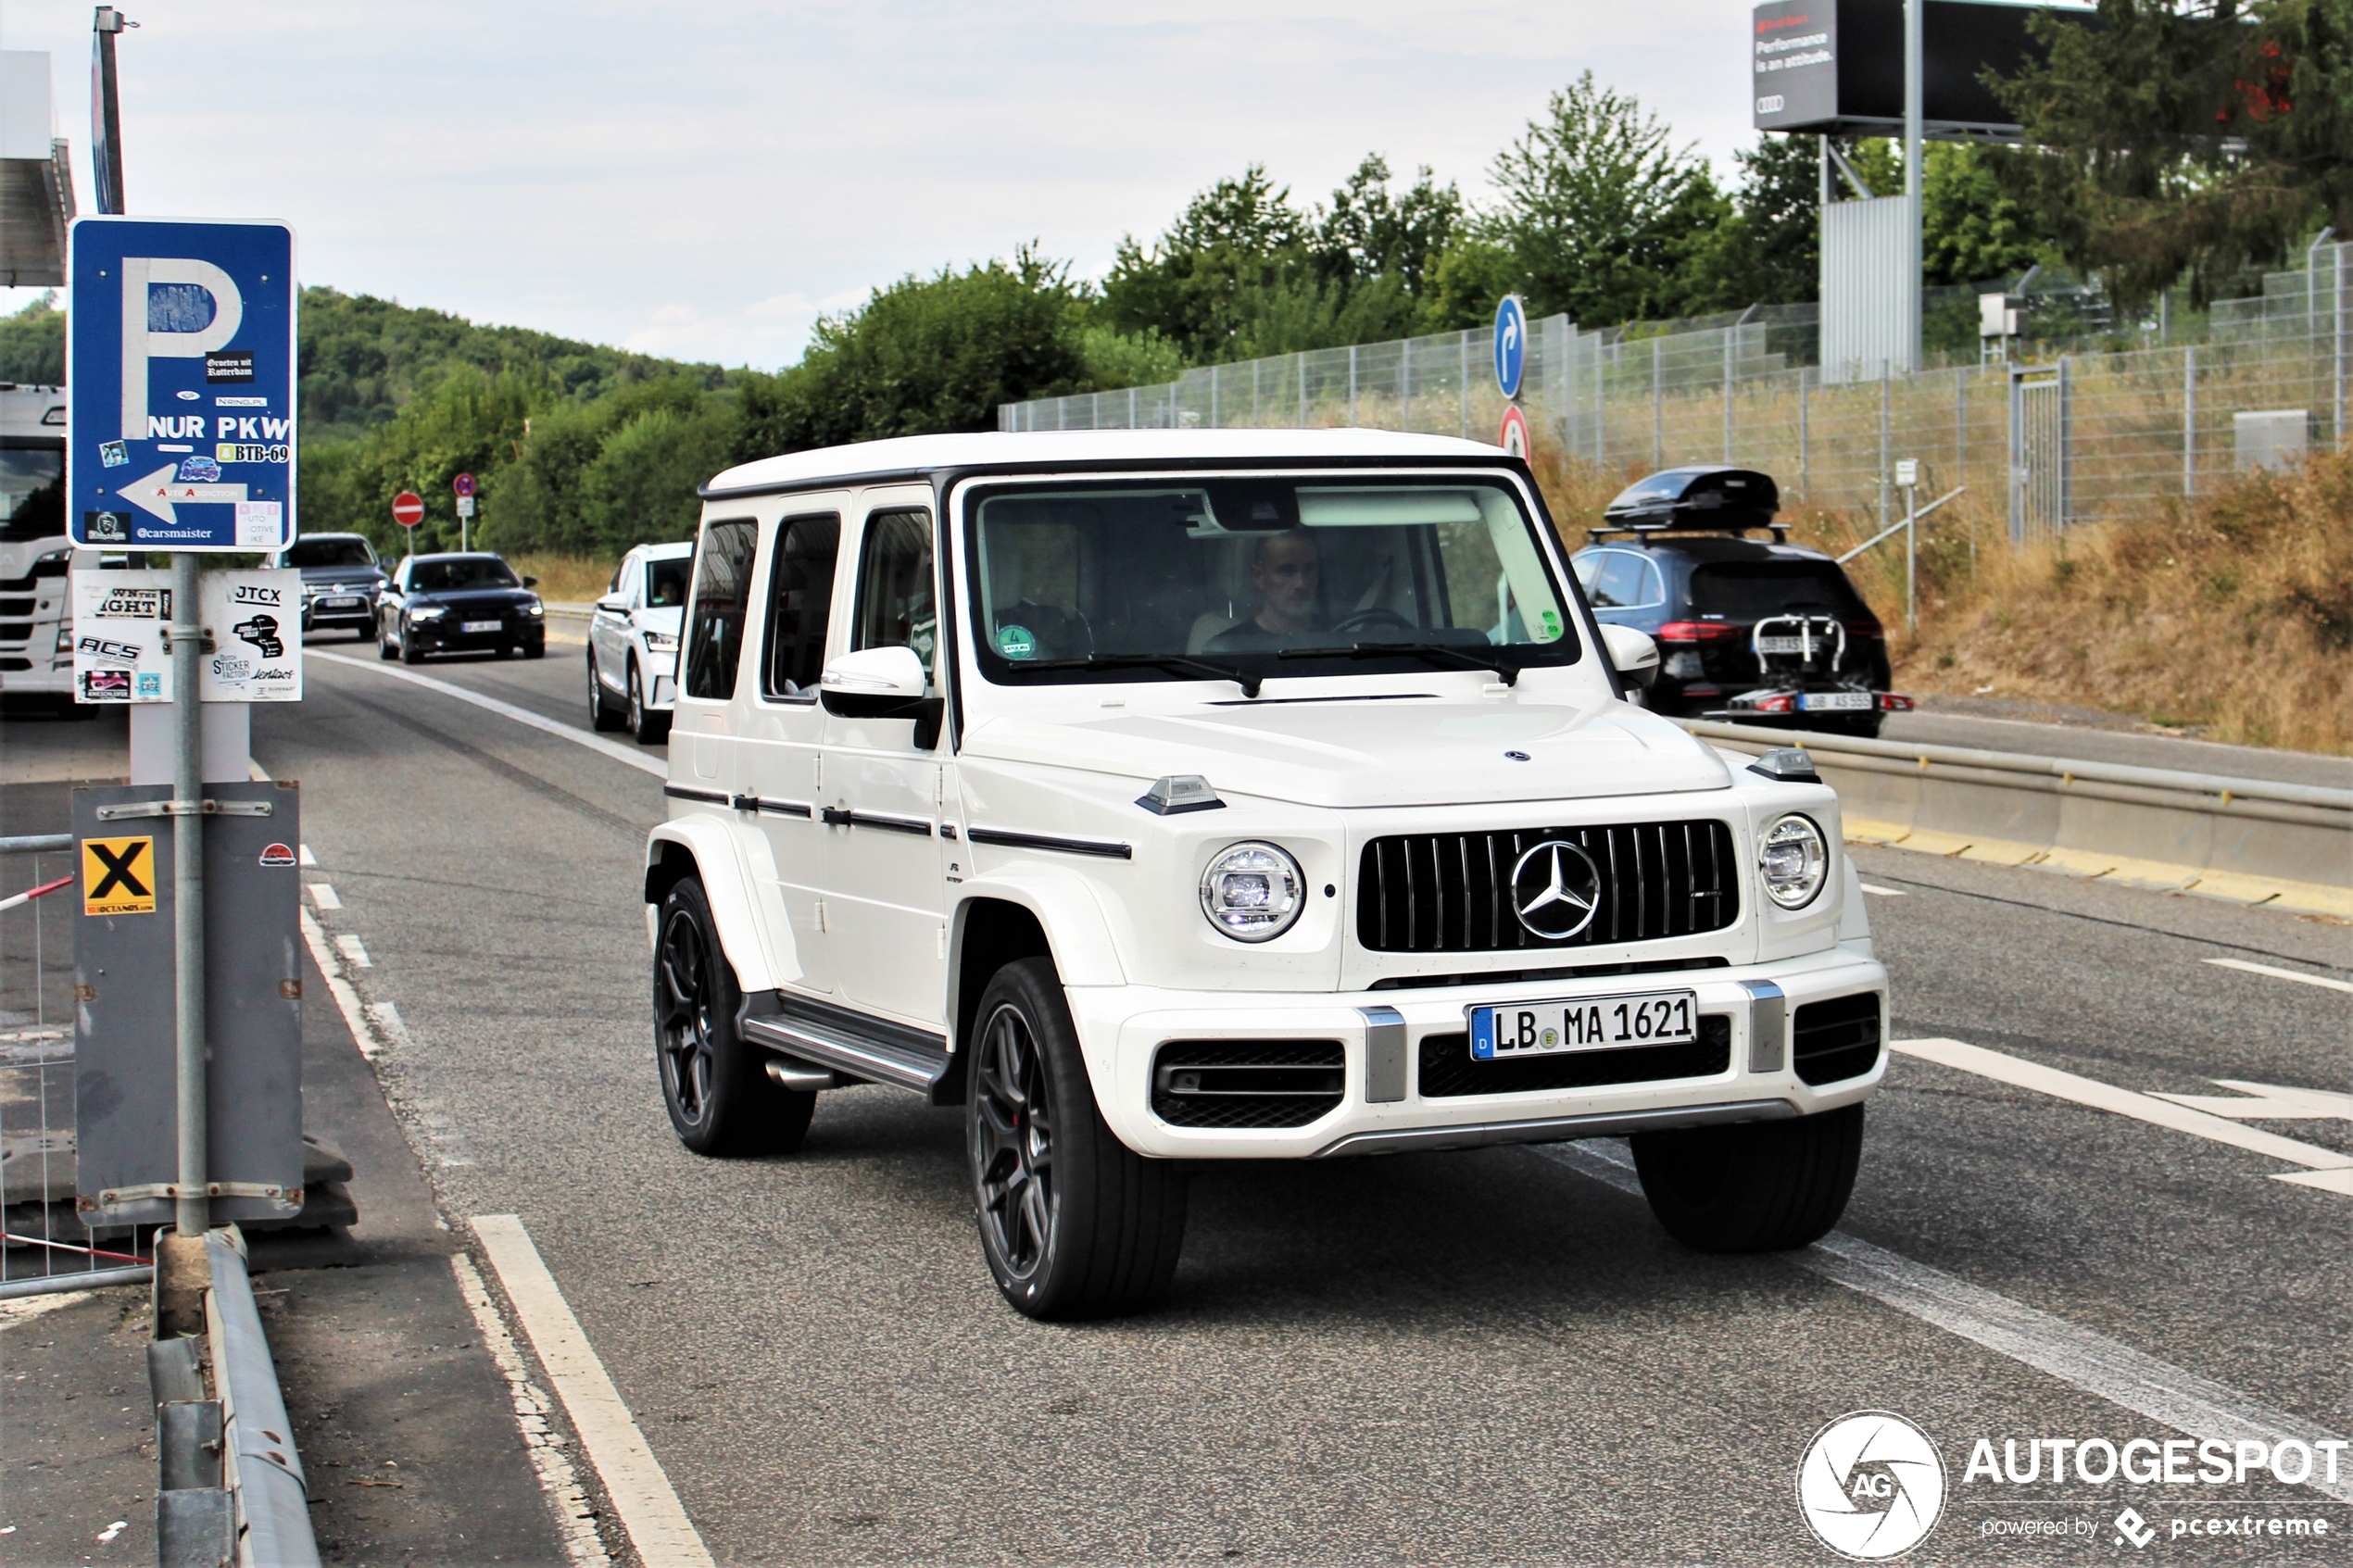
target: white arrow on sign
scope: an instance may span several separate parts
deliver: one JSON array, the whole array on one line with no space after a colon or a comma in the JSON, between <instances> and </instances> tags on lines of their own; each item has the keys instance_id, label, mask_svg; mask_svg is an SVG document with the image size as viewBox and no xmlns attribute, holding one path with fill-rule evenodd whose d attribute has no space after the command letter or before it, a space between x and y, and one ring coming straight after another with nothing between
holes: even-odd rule
<instances>
[{"instance_id":1,"label":"white arrow on sign","mask_svg":"<svg viewBox=\"0 0 2353 1568\"><path fill-rule=\"evenodd\" d=\"M150 512L167 523L177 523L173 506L180 503L240 503L247 500L247 484L241 483L190 483L174 481L175 465L168 465L148 475L119 489L118 494L132 503Z\"/></svg>"}]
</instances>

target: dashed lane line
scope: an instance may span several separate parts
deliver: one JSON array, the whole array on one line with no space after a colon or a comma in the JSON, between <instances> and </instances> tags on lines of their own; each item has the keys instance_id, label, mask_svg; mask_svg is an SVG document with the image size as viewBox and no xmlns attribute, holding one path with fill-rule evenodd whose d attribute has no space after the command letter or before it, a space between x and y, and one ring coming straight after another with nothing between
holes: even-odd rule
<instances>
[{"instance_id":1,"label":"dashed lane line","mask_svg":"<svg viewBox=\"0 0 2353 1568\"><path fill-rule=\"evenodd\" d=\"M331 884L324 883L314 883L306 884L317 909L323 910L341 909L343 905L338 894Z\"/></svg>"},{"instance_id":2,"label":"dashed lane line","mask_svg":"<svg viewBox=\"0 0 2353 1568\"><path fill-rule=\"evenodd\" d=\"M333 945L347 964L356 969L372 968L373 964L359 936L355 934L346 933L333 936Z\"/></svg>"},{"instance_id":3,"label":"dashed lane line","mask_svg":"<svg viewBox=\"0 0 2353 1568\"><path fill-rule=\"evenodd\" d=\"M2353 1156L2244 1125L2240 1123L2149 1095L2138 1093L1997 1051L1954 1040L1931 1038L1891 1041L1889 1048L1907 1056L2148 1123L2303 1167L2300 1171L2276 1174L2273 1179L2353 1196Z\"/></svg>"},{"instance_id":4,"label":"dashed lane line","mask_svg":"<svg viewBox=\"0 0 2353 1568\"><path fill-rule=\"evenodd\" d=\"M518 1215L478 1215L471 1222L503 1289L567 1412L640 1561L648 1568L713 1568L713 1560Z\"/></svg>"},{"instance_id":5,"label":"dashed lane line","mask_svg":"<svg viewBox=\"0 0 2353 1568\"><path fill-rule=\"evenodd\" d=\"M2353 994L2353 983L2250 961L2225 958L2211 958L2202 960L2210 965Z\"/></svg>"},{"instance_id":6,"label":"dashed lane line","mask_svg":"<svg viewBox=\"0 0 2353 1568\"><path fill-rule=\"evenodd\" d=\"M668 762L590 732L584 731L472 690L396 666L313 651L305 657L339 664L429 689L509 719L525 726L570 741L660 778L668 778Z\"/></svg>"},{"instance_id":7,"label":"dashed lane line","mask_svg":"<svg viewBox=\"0 0 2353 1568\"><path fill-rule=\"evenodd\" d=\"M1906 890L1864 883L1857 884L1864 894L1884 897L1903 897L1907 895Z\"/></svg>"},{"instance_id":8,"label":"dashed lane line","mask_svg":"<svg viewBox=\"0 0 2353 1568\"><path fill-rule=\"evenodd\" d=\"M353 986L346 976L326 932L309 910L298 909L300 929L313 959L355 1041L364 1057L373 1061L383 1049L380 1033L371 1027L368 1014Z\"/></svg>"},{"instance_id":9,"label":"dashed lane line","mask_svg":"<svg viewBox=\"0 0 2353 1568\"><path fill-rule=\"evenodd\" d=\"M1792 1257L1809 1272L2198 1440L2326 1443L2344 1454L2346 1438L2294 1414L2255 1401L2229 1387L2050 1314L1837 1230ZM1639 1198L1641 1184L1617 1144L1599 1143L1536 1146L1530 1151ZM2353 1502L2353 1474L2341 1464L2332 1471L2316 1467L2309 1486L2336 1500Z\"/></svg>"}]
</instances>

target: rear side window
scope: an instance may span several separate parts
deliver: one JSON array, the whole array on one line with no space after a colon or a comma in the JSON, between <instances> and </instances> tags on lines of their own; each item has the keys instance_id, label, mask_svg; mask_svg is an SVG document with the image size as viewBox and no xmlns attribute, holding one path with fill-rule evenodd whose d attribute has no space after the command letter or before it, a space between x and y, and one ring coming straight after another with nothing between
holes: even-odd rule
<instances>
[{"instance_id":1,"label":"rear side window","mask_svg":"<svg viewBox=\"0 0 2353 1568\"><path fill-rule=\"evenodd\" d=\"M748 519L716 521L705 526L695 559L694 600L685 663L684 694L688 697L724 701L732 697L746 621L758 524Z\"/></svg>"},{"instance_id":2,"label":"rear side window","mask_svg":"<svg viewBox=\"0 0 2353 1568\"><path fill-rule=\"evenodd\" d=\"M1664 594L1661 577L1655 564L1645 557L1625 550L1602 551L1599 571L1586 580L1589 595L1595 608L1637 608L1663 603Z\"/></svg>"},{"instance_id":3,"label":"rear side window","mask_svg":"<svg viewBox=\"0 0 2353 1568\"><path fill-rule=\"evenodd\" d=\"M854 648L904 646L914 649L930 671L937 642L937 617L932 564L932 532L929 513L920 509L877 512L869 519L862 552Z\"/></svg>"},{"instance_id":4,"label":"rear side window","mask_svg":"<svg viewBox=\"0 0 2353 1568\"><path fill-rule=\"evenodd\" d=\"M814 700L823 668L841 526L837 514L814 514L786 519L780 526L771 575L767 661L763 684L764 695L776 698Z\"/></svg>"},{"instance_id":5,"label":"rear side window","mask_svg":"<svg viewBox=\"0 0 2353 1568\"><path fill-rule=\"evenodd\" d=\"M1809 611L1848 617L1869 613L1842 571L1831 561L1774 560L1717 563L1697 567L1692 573L1691 594L1694 612L1738 621L1753 621L1766 616Z\"/></svg>"}]
</instances>

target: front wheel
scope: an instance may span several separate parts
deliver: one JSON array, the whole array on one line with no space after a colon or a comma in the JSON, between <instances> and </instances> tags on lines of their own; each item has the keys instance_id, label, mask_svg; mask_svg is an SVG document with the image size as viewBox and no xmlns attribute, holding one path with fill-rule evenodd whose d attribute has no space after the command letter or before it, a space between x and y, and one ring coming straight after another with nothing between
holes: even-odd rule
<instances>
[{"instance_id":1,"label":"front wheel","mask_svg":"<svg viewBox=\"0 0 2353 1568\"><path fill-rule=\"evenodd\" d=\"M377 632L377 638L380 659L389 661L396 658L398 650L387 628L380 621Z\"/></svg>"},{"instance_id":2,"label":"front wheel","mask_svg":"<svg viewBox=\"0 0 2353 1568\"><path fill-rule=\"evenodd\" d=\"M1820 1238L1837 1223L1851 1195L1863 1147L1864 1110L1858 1104L1798 1119L1639 1134L1630 1140L1636 1169L1654 1214L1671 1236L1696 1250L1718 1253L1758 1252L1803 1248Z\"/></svg>"},{"instance_id":3,"label":"front wheel","mask_svg":"<svg viewBox=\"0 0 2353 1568\"><path fill-rule=\"evenodd\" d=\"M592 729L600 732L617 728L621 721L607 699L598 671L593 647L585 661L588 707Z\"/></svg>"},{"instance_id":4,"label":"front wheel","mask_svg":"<svg viewBox=\"0 0 2353 1568\"><path fill-rule=\"evenodd\" d=\"M1188 1183L1181 1167L1139 1156L1123 1145L1101 1119L1058 977L1050 960L1039 958L1011 963L994 975L978 1004L967 1110L968 1155L985 1259L1000 1293L1018 1311L1037 1320L1063 1320L1112 1316L1145 1309L1165 1293L1177 1263L1187 1212Z\"/></svg>"},{"instance_id":5,"label":"front wheel","mask_svg":"<svg viewBox=\"0 0 2353 1568\"><path fill-rule=\"evenodd\" d=\"M635 740L644 745L661 744L667 739L671 715L656 710L649 710L645 704L641 676L634 657L627 668L627 726Z\"/></svg>"},{"instance_id":6,"label":"front wheel","mask_svg":"<svg viewBox=\"0 0 2353 1568\"><path fill-rule=\"evenodd\" d=\"M700 1155L725 1157L791 1152L799 1146L811 1123L816 1094L785 1088L766 1076L764 1053L738 1035L736 1023L741 996L731 966L720 946L707 898L698 881L688 878L675 884L661 905L653 968L654 1034L663 1100L674 1131L685 1147Z\"/></svg>"}]
</instances>

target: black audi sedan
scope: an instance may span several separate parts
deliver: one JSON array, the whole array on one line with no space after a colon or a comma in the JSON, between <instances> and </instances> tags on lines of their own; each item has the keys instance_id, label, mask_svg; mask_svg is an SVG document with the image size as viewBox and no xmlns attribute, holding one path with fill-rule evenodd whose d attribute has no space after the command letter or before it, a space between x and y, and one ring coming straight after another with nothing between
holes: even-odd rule
<instances>
[{"instance_id":1,"label":"black audi sedan","mask_svg":"<svg viewBox=\"0 0 2353 1568\"><path fill-rule=\"evenodd\" d=\"M1669 714L1876 737L1886 712L1910 709L1912 699L1888 691L1890 669L1883 627L1836 560L1821 551L1788 542L1773 479L1758 470L1689 466L1649 476L1617 496L1571 564L1598 620L1642 630L1658 643L1659 676L1640 696L1646 707Z\"/></svg>"},{"instance_id":2,"label":"black audi sedan","mask_svg":"<svg viewBox=\"0 0 2353 1568\"><path fill-rule=\"evenodd\" d=\"M271 559L271 566L298 570L301 582L301 627L306 639L330 627L348 630L363 641L373 633L377 621L378 600L386 578L374 549L365 537L355 533L308 533Z\"/></svg>"},{"instance_id":3,"label":"black audi sedan","mask_svg":"<svg viewBox=\"0 0 2353 1568\"><path fill-rule=\"evenodd\" d=\"M470 652L540 659L546 652L544 605L532 589L537 579L517 575L500 557L488 553L449 553L404 558L396 567L380 602L377 631L381 658L414 664L429 654Z\"/></svg>"}]
</instances>

